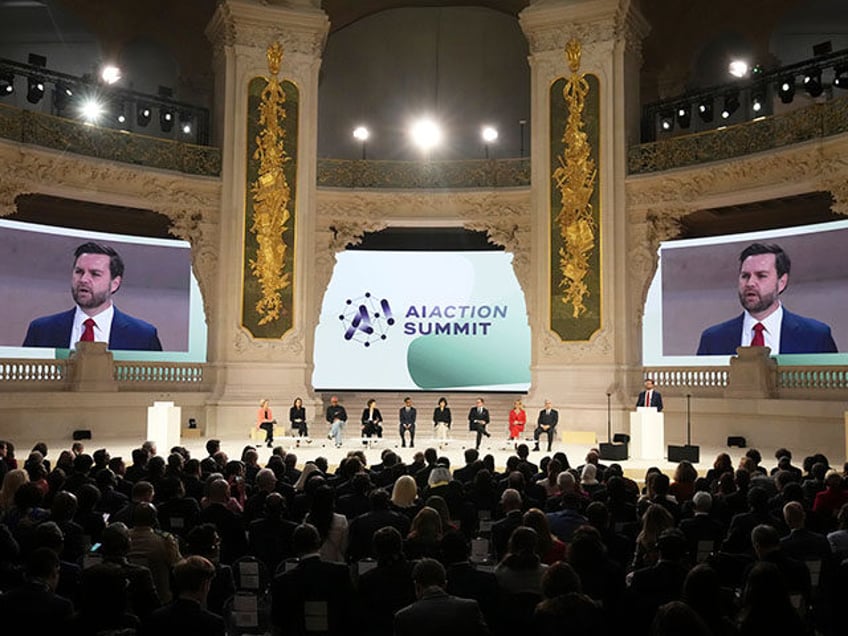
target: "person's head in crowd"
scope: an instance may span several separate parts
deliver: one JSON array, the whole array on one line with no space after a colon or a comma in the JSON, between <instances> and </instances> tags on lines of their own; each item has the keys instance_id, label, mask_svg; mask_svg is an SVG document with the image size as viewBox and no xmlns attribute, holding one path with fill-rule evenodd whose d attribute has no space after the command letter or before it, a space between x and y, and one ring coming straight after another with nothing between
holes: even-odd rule
<instances>
[{"instance_id":1,"label":"person's head in crowd","mask_svg":"<svg viewBox=\"0 0 848 636\"><path fill-rule=\"evenodd\" d=\"M279 492L270 492L266 497L263 503L263 514L266 519L277 521L281 521L285 517L286 507L285 499Z\"/></svg>"},{"instance_id":2,"label":"person's head in crowd","mask_svg":"<svg viewBox=\"0 0 848 636\"><path fill-rule=\"evenodd\" d=\"M693 495L693 508L695 513L699 513L706 514L710 512L712 507L712 497L709 492L699 491Z\"/></svg>"},{"instance_id":3,"label":"person's head in crowd","mask_svg":"<svg viewBox=\"0 0 848 636\"><path fill-rule=\"evenodd\" d=\"M257 490L261 492L270 493L274 491L277 483L277 478L273 470L266 468L262 468L257 472L255 482Z\"/></svg>"},{"instance_id":4,"label":"person's head in crowd","mask_svg":"<svg viewBox=\"0 0 848 636\"><path fill-rule=\"evenodd\" d=\"M508 513L514 511L520 511L522 506L522 498L520 492L513 488L507 488L502 494L500 499L501 507L504 513Z\"/></svg>"},{"instance_id":5,"label":"person's head in crowd","mask_svg":"<svg viewBox=\"0 0 848 636\"><path fill-rule=\"evenodd\" d=\"M185 459L183 455L179 453L173 452L168 455L167 462L167 470L172 473L181 474L184 467Z\"/></svg>"},{"instance_id":6,"label":"person's head in crowd","mask_svg":"<svg viewBox=\"0 0 848 636\"><path fill-rule=\"evenodd\" d=\"M473 448L469 448L464 451L464 455L465 463L469 465L476 461L479 457L479 451Z\"/></svg>"},{"instance_id":7,"label":"person's head in crowd","mask_svg":"<svg viewBox=\"0 0 848 636\"><path fill-rule=\"evenodd\" d=\"M545 599L551 599L571 593L582 593L582 584L579 576L573 567L568 562L560 561L547 568L541 579L541 588L542 594Z\"/></svg>"},{"instance_id":8,"label":"person's head in crowd","mask_svg":"<svg viewBox=\"0 0 848 636\"><path fill-rule=\"evenodd\" d=\"M526 526L519 526L512 531L508 542L507 551L501 562L505 566L514 570L535 569L540 563L538 535L534 529Z\"/></svg>"},{"instance_id":9,"label":"person's head in crowd","mask_svg":"<svg viewBox=\"0 0 848 636\"><path fill-rule=\"evenodd\" d=\"M388 492L382 489L376 489L371 491L368 497L371 510L374 511L384 511L389 509L390 503L390 496Z\"/></svg>"},{"instance_id":10,"label":"person's head in crowd","mask_svg":"<svg viewBox=\"0 0 848 636\"><path fill-rule=\"evenodd\" d=\"M32 551L28 556L26 560L26 570L27 576L30 580L40 582L46 585L51 591L55 592L59 581L60 565L59 557L54 551L47 548L40 547Z\"/></svg>"},{"instance_id":11,"label":"person's head in crowd","mask_svg":"<svg viewBox=\"0 0 848 636\"><path fill-rule=\"evenodd\" d=\"M842 476L835 470L829 470L825 476L824 481L826 488L833 490L841 490L843 486L843 481Z\"/></svg>"},{"instance_id":12,"label":"person's head in crowd","mask_svg":"<svg viewBox=\"0 0 848 636\"><path fill-rule=\"evenodd\" d=\"M721 584L718 574L714 568L707 564L703 563L697 565L691 569L685 578L681 598L685 603L694 609L702 617L717 616L721 615Z\"/></svg>"},{"instance_id":13,"label":"person's head in crowd","mask_svg":"<svg viewBox=\"0 0 848 636\"><path fill-rule=\"evenodd\" d=\"M149 454L145 449L141 448L137 448L132 450L131 454L133 466L146 467L148 463L150 458Z\"/></svg>"},{"instance_id":14,"label":"person's head in crowd","mask_svg":"<svg viewBox=\"0 0 848 636\"><path fill-rule=\"evenodd\" d=\"M660 606L655 613L650 630L651 636L676 636L680 635L693 636L712 636L712 632L693 608L680 601L671 601Z\"/></svg>"},{"instance_id":15,"label":"person's head in crowd","mask_svg":"<svg viewBox=\"0 0 848 636\"><path fill-rule=\"evenodd\" d=\"M180 455L183 459L183 463L191 459L189 450L186 447L177 445L170 449L170 455L175 453Z\"/></svg>"},{"instance_id":16,"label":"person's head in crowd","mask_svg":"<svg viewBox=\"0 0 848 636\"><path fill-rule=\"evenodd\" d=\"M743 625L752 614L767 614L773 616L793 612L785 580L777 566L773 563L762 560L753 565L747 577L742 595L741 621Z\"/></svg>"},{"instance_id":17,"label":"person's head in crowd","mask_svg":"<svg viewBox=\"0 0 848 636\"><path fill-rule=\"evenodd\" d=\"M606 557L607 551L598 529L585 523L576 529L567 548L568 560L577 571L595 570Z\"/></svg>"},{"instance_id":18,"label":"person's head in crowd","mask_svg":"<svg viewBox=\"0 0 848 636\"><path fill-rule=\"evenodd\" d=\"M569 494L576 494L577 490L577 484L573 474L567 470L563 470L558 474L557 481L557 487L562 495Z\"/></svg>"},{"instance_id":19,"label":"person's head in crowd","mask_svg":"<svg viewBox=\"0 0 848 636\"><path fill-rule=\"evenodd\" d=\"M225 465L225 469L224 473L226 478L230 480L234 478L243 478L245 470L244 464L238 460L230 460Z\"/></svg>"},{"instance_id":20,"label":"person's head in crowd","mask_svg":"<svg viewBox=\"0 0 848 636\"><path fill-rule=\"evenodd\" d=\"M122 457L118 456L119 457L112 457L108 463L108 468L117 476L123 477L126 473L126 466L124 461Z\"/></svg>"},{"instance_id":21,"label":"person's head in crowd","mask_svg":"<svg viewBox=\"0 0 848 636\"><path fill-rule=\"evenodd\" d=\"M41 454L43 458L46 458L48 454L48 448L45 442L38 442L33 445L32 451L37 452Z\"/></svg>"},{"instance_id":22,"label":"person's head in crowd","mask_svg":"<svg viewBox=\"0 0 848 636\"><path fill-rule=\"evenodd\" d=\"M827 464L822 462L815 462L812 466L810 472L813 479L817 481L823 482L827 472L828 468Z\"/></svg>"},{"instance_id":23,"label":"person's head in crowd","mask_svg":"<svg viewBox=\"0 0 848 636\"><path fill-rule=\"evenodd\" d=\"M680 562L686 554L687 548L687 544L685 536L680 529L674 527L663 530L660 534L657 540L657 546L660 560L667 561Z\"/></svg>"},{"instance_id":24,"label":"person's head in crowd","mask_svg":"<svg viewBox=\"0 0 848 636\"><path fill-rule=\"evenodd\" d=\"M55 553L57 557L61 557L64 547L65 535L57 523L53 521L46 521L36 526L34 533L34 543L36 547L49 549Z\"/></svg>"},{"instance_id":25,"label":"person's head in crowd","mask_svg":"<svg viewBox=\"0 0 848 636\"><path fill-rule=\"evenodd\" d=\"M768 493L765 489L758 486L754 486L749 489L747 495L747 501L749 510L756 512L762 512L767 510L769 497Z\"/></svg>"},{"instance_id":26,"label":"person's head in crowd","mask_svg":"<svg viewBox=\"0 0 848 636\"><path fill-rule=\"evenodd\" d=\"M208 439L205 445L205 449L209 457L213 457L216 453L220 451L221 442L217 439Z\"/></svg>"},{"instance_id":27,"label":"person's head in crowd","mask_svg":"<svg viewBox=\"0 0 848 636\"><path fill-rule=\"evenodd\" d=\"M157 511L155 507L152 503L143 502L135 506L132 511L132 523L135 528L152 528L156 527L158 522Z\"/></svg>"},{"instance_id":28,"label":"person's head in crowd","mask_svg":"<svg viewBox=\"0 0 848 636\"><path fill-rule=\"evenodd\" d=\"M442 523L442 527L443 531L451 527L451 517L447 503L443 497L436 495L427 498L424 505L435 510L439 513Z\"/></svg>"},{"instance_id":29,"label":"person's head in crowd","mask_svg":"<svg viewBox=\"0 0 848 636\"><path fill-rule=\"evenodd\" d=\"M215 563L219 557L221 539L214 524L210 523L204 523L196 526L190 530L186 536L186 547L189 554L202 556Z\"/></svg>"},{"instance_id":30,"label":"person's head in crowd","mask_svg":"<svg viewBox=\"0 0 848 636\"><path fill-rule=\"evenodd\" d=\"M81 453L74 458L74 472L87 476L94 463L93 459L89 454Z\"/></svg>"},{"instance_id":31,"label":"person's head in crowd","mask_svg":"<svg viewBox=\"0 0 848 636\"><path fill-rule=\"evenodd\" d=\"M592 501L586 508L585 515L590 525L602 532L606 531L608 529L610 521L610 516L608 506L602 501Z\"/></svg>"},{"instance_id":32,"label":"person's head in crowd","mask_svg":"<svg viewBox=\"0 0 848 636\"><path fill-rule=\"evenodd\" d=\"M110 458L110 455L107 449L102 448L94 451L92 456L94 463L95 470L99 470L107 466Z\"/></svg>"},{"instance_id":33,"label":"person's head in crowd","mask_svg":"<svg viewBox=\"0 0 848 636\"><path fill-rule=\"evenodd\" d=\"M294 530L292 538L293 549L298 556L302 557L309 554L317 553L320 549L322 541L318 531L313 524L306 523L302 523Z\"/></svg>"},{"instance_id":34,"label":"person's head in crowd","mask_svg":"<svg viewBox=\"0 0 848 636\"><path fill-rule=\"evenodd\" d=\"M524 475L520 470L515 470L510 472L507 478L507 482L508 488L516 490L520 492L524 492L526 484L526 480Z\"/></svg>"},{"instance_id":35,"label":"person's head in crowd","mask_svg":"<svg viewBox=\"0 0 848 636\"><path fill-rule=\"evenodd\" d=\"M804 529L806 518L806 514L802 505L798 502L791 501L785 504L783 508L783 517L789 530Z\"/></svg>"},{"instance_id":36,"label":"person's head in crowd","mask_svg":"<svg viewBox=\"0 0 848 636\"><path fill-rule=\"evenodd\" d=\"M152 456L148 462L147 467L148 474L147 478L152 481L157 481L164 476L166 468L166 460L160 456L156 455L157 456Z\"/></svg>"},{"instance_id":37,"label":"person's head in crowd","mask_svg":"<svg viewBox=\"0 0 848 636\"><path fill-rule=\"evenodd\" d=\"M759 524L751 532L751 542L757 557L761 560L768 555L780 549L780 537L777 530L773 526L765 524Z\"/></svg>"},{"instance_id":38,"label":"person's head in crowd","mask_svg":"<svg viewBox=\"0 0 848 636\"><path fill-rule=\"evenodd\" d=\"M661 499L669 495L670 483L669 477L663 473L655 473L652 478L652 485L655 498Z\"/></svg>"},{"instance_id":39,"label":"person's head in crowd","mask_svg":"<svg viewBox=\"0 0 848 636\"><path fill-rule=\"evenodd\" d=\"M409 536L418 538L427 543L436 543L440 541L443 531L442 519L438 511L430 507L425 506L416 514L412 521Z\"/></svg>"},{"instance_id":40,"label":"person's head in crowd","mask_svg":"<svg viewBox=\"0 0 848 636\"><path fill-rule=\"evenodd\" d=\"M133 502L140 503L144 502L148 503L152 503L155 495L154 487L149 481L139 481L134 484L131 491L131 497Z\"/></svg>"},{"instance_id":41,"label":"person's head in crowd","mask_svg":"<svg viewBox=\"0 0 848 636\"><path fill-rule=\"evenodd\" d=\"M773 481L778 492L783 492L783 491L787 485L795 481L795 475L788 470L780 469L773 474Z\"/></svg>"},{"instance_id":42,"label":"person's head in crowd","mask_svg":"<svg viewBox=\"0 0 848 636\"><path fill-rule=\"evenodd\" d=\"M14 503L15 494L22 485L30 481L30 477L26 471L22 469L15 469L7 471L3 478L2 488L0 488L0 511L5 511L11 508Z\"/></svg>"},{"instance_id":43,"label":"person's head in crowd","mask_svg":"<svg viewBox=\"0 0 848 636\"><path fill-rule=\"evenodd\" d=\"M458 531L452 530L444 534L441 541L441 552L443 561L447 566L468 561L470 554L470 546L464 535Z\"/></svg>"},{"instance_id":44,"label":"person's head in crowd","mask_svg":"<svg viewBox=\"0 0 848 636\"><path fill-rule=\"evenodd\" d=\"M781 447L776 450L774 454L775 459L779 460L785 456L791 463L792 457L792 453L789 449Z\"/></svg>"},{"instance_id":45,"label":"person's head in crowd","mask_svg":"<svg viewBox=\"0 0 848 636\"><path fill-rule=\"evenodd\" d=\"M176 563L173 568L173 575L174 589L177 596L194 600L200 605L204 605L213 579L216 573L215 566L208 560L201 556L194 555L183 559Z\"/></svg>"},{"instance_id":46,"label":"person's head in crowd","mask_svg":"<svg viewBox=\"0 0 848 636\"><path fill-rule=\"evenodd\" d=\"M745 456L751 459L754 464L755 468L758 467L762 460L762 456L759 450L753 448L749 448L746 452Z\"/></svg>"},{"instance_id":47,"label":"person's head in crowd","mask_svg":"<svg viewBox=\"0 0 848 636\"><path fill-rule=\"evenodd\" d=\"M60 467L56 467L47 475L48 493L54 494L62 489L66 481L66 473Z\"/></svg>"},{"instance_id":48,"label":"person's head in crowd","mask_svg":"<svg viewBox=\"0 0 848 636\"><path fill-rule=\"evenodd\" d=\"M599 453L596 449L592 449L587 452L587 454L585 459L585 463L592 464L596 466L599 464L600 457Z\"/></svg>"},{"instance_id":49,"label":"person's head in crowd","mask_svg":"<svg viewBox=\"0 0 848 636\"><path fill-rule=\"evenodd\" d=\"M428 486L433 487L446 484L451 481L451 476L450 471L447 467L437 464L430 472L428 479Z\"/></svg>"},{"instance_id":50,"label":"person's head in crowd","mask_svg":"<svg viewBox=\"0 0 848 636\"><path fill-rule=\"evenodd\" d=\"M319 456L315 458L314 462L316 466L322 473L327 474L329 465L326 457Z\"/></svg>"},{"instance_id":51,"label":"person's head in crowd","mask_svg":"<svg viewBox=\"0 0 848 636\"><path fill-rule=\"evenodd\" d=\"M162 499L166 501L174 499L182 499L185 495L185 491L183 483L177 476L168 476L163 478L159 485Z\"/></svg>"},{"instance_id":52,"label":"person's head in crowd","mask_svg":"<svg viewBox=\"0 0 848 636\"><path fill-rule=\"evenodd\" d=\"M27 472L30 481L37 482L46 479L47 471L43 463L38 462L38 463L25 464L25 471Z\"/></svg>"},{"instance_id":53,"label":"person's head in crowd","mask_svg":"<svg viewBox=\"0 0 848 636\"><path fill-rule=\"evenodd\" d=\"M756 470L756 465L753 459L747 456L744 456L740 458L738 466L738 470L744 471L750 475L752 473Z\"/></svg>"},{"instance_id":54,"label":"person's head in crowd","mask_svg":"<svg viewBox=\"0 0 848 636\"><path fill-rule=\"evenodd\" d=\"M16 490L13 497L13 504L20 514L25 514L34 509L40 508L43 501L43 492L37 484L28 481L19 486Z\"/></svg>"},{"instance_id":55,"label":"person's head in crowd","mask_svg":"<svg viewBox=\"0 0 848 636\"><path fill-rule=\"evenodd\" d=\"M446 574L444 566L437 560L428 558L424 558L417 562L413 569L412 574L413 581L415 585L416 597L420 599L429 591L436 589L442 590L446 585Z\"/></svg>"},{"instance_id":56,"label":"person's head in crowd","mask_svg":"<svg viewBox=\"0 0 848 636\"><path fill-rule=\"evenodd\" d=\"M550 526L544 512L537 508L531 508L522 516L522 525L533 529L537 534L538 548L538 552L540 556L544 557L552 547L554 543L554 538L550 530Z\"/></svg>"},{"instance_id":57,"label":"person's head in crowd","mask_svg":"<svg viewBox=\"0 0 848 636\"><path fill-rule=\"evenodd\" d=\"M126 556L129 552L131 547L131 543L129 531L126 525L120 522L116 522L108 525L103 531L101 535L101 552L105 558L121 558Z\"/></svg>"},{"instance_id":58,"label":"person's head in crowd","mask_svg":"<svg viewBox=\"0 0 848 636\"><path fill-rule=\"evenodd\" d=\"M215 464L216 471L224 473L229 459L227 455L223 450L219 450L211 457Z\"/></svg>"},{"instance_id":59,"label":"person's head in crowd","mask_svg":"<svg viewBox=\"0 0 848 636\"><path fill-rule=\"evenodd\" d=\"M374 551L379 566L386 566L403 560L403 540L399 531L395 528L391 526L385 526L375 532L372 539Z\"/></svg>"},{"instance_id":60,"label":"person's head in crowd","mask_svg":"<svg viewBox=\"0 0 848 636\"><path fill-rule=\"evenodd\" d=\"M742 469L737 469L734 474L734 479L737 490L747 493L748 489L750 485L751 477L750 471Z\"/></svg>"},{"instance_id":61,"label":"person's head in crowd","mask_svg":"<svg viewBox=\"0 0 848 636\"><path fill-rule=\"evenodd\" d=\"M230 487L228 482L222 478L212 480L208 487L208 498L210 503L226 505L229 501L230 497Z\"/></svg>"},{"instance_id":62,"label":"person's head in crowd","mask_svg":"<svg viewBox=\"0 0 848 636\"><path fill-rule=\"evenodd\" d=\"M414 478L409 475L402 475L396 481L392 490L391 500L394 505L398 507L405 508L412 506L415 502L417 498L417 485Z\"/></svg>"},{"instance_id":63,"label":"person's head in crowd","mask_svg":"<svg viewBox=\"0 0 848 636\"><path fill-rule=\"evenodd\" d=\"M676 468L673 476L673 480L678 483L694 483L698 476L698 474L692 463L687 460L680 461Z\"/></svg>"},{"instance_id":64,"label":"person's head in crowd","mask_svg":"<svg viewBox=\"0 0 848 636\"><path fill-rule=\"evenodd\" d=\"M804 491L802 485L794 480L786 485L781 492L784 502L795 501L804 503L805 498Z\"/></svg>"},{"instance_id":65,"label":"person's head in crowd","mask_svg":"<svg viewBox=\"0 0 848 636\"><path fill-rule=\"evenodd\" d=\"M247 466L253 468L258 466L259 462L259 454L255 448L249 448L244 451L242 458L242 462Z\"/></svg>"},{"instance_id":66,"label":"person's head in crowd","mask_svg":"<svg viewBox=\"0 0 848 636\"><path fill-rule=\"evenodd\" d=\"M713 463L713 469L718 476L727 472L732 472L733 470L732 461L730 455L725 452L721 452L716 457Z\"/></svg>"},{"instance_id":67,"label":"person's head in crowd","mask_svg":"<svg viewBox=\"0 0 848 636\"><path fill-rule=\"evenodd\" d=\"M651 545L655 543L662 532L667 529L674 527L674 519L670 512L663 506L658 504L650 504L642 517L642 528L640 533L641 541L647 545Z\"/></svg>"},{"instance_id":68,"label":"person's head in crowd","mask_svg":"<svg viewBox=\"0 0 848 636\"><path fill-rule=\"evenodd\" d=\"M588 463L583 466L583 469L581 475L581 483L588 486L592 486L598 484L598 481L596 477L597 471L597 466L590 463Z\"/></svg>"},{"instance_id":69,"label":"person's head in crowd","mask_svg":"<svg viewBox=\"0 0 848 636\"><path fill-rule=\"evenodd\" d=\"M74 441L71 446L71 452L74 457L79 455L84 452L84 444L79 441Z\"/></svg>"},{"instance_id":70,"label":"person's head in crowd","mask_svg":"<svg viewBox=\"0 0 848 636\"><path fill-rule=\"evenodd\" d=\"M59 455L56 462L56 468L60 468L64 471L66 475L71 473L73 470L73 460L75 456L71 451L67 450L62 450Z\"/></svg>"},{"instance_id":71,"label":"person's head in crowd","mask_svg":"<svg viewBox=\"0 0 848 636\"><path fill-rule=\"evenodd\" d=\"M142 443L142 448L148 452L148 454L151 458L157 456L157 448L156 441L148 440Z\"/></svg>"},{"instance_id":72,"label":"person's head in crowd","mask_svg":"<svg viewBox=\"0 0 848 636\"><path fill-rule=\"evenodd\" d=\"M68 491L61 491L55 495L51 507L51 519L58 523L70 521L74 518L78 508L78 501L76 495Z\"/></svg>"},{"instance_id":73,"label":"person's head in crowd","mask_svg":"<svg viewBox=\"0 0 848 636\"><path fill-rule=\"evenodd\" d=\"M515 449L516 453L520 461L525 461L529 455L529 448L527 444L521 443Z\"/></svg>"},{"instance_id":74,"label":"person's head in crowd","mask_svg":"<svg viewBox=\"0 0 848 636\"><path fill-rule=\"evenodd\" d=\"M186 460L186 461L183 467L183 478L189 477L194 478L199 478L201 474L200 460L193 458Z\"/></svg>"},{"instance_id":75,"label":"person's head in crowd","mask_svg":"<svg viewBox=\"0 0 848 636\"><path fill-rule=\"evenodd\" d=\"M272 471L275 477L278 481L285 480L286 474L285 464L281 456L271 455L268 460L265 468Z\"/></svg>"},{"instance_id":76,"label":"person's head in crowd","mask_svg":"<svg viewBox=\"0 0 848 636\"><path fill-rule=\"evenodd\" d=\"M425 462L429 465L435 465L437 461L438 457L437 450L434 448L430 447L424 450L424 458Z\"/></svg>"}]
</instances>

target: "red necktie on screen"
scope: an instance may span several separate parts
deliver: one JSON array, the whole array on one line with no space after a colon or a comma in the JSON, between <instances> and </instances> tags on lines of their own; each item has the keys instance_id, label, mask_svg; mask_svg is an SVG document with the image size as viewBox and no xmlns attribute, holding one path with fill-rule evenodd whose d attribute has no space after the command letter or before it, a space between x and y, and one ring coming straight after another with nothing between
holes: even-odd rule
<instances>
[{"instance_id":1,"label":"red necktie on screen","mask_svg":"<svg viewBox=\"0 0 848 636\"><path fill-rule=\"evenodd\" d=\"M84 328L83 332L81 336L80 341L85 342L94 342L94 328L96 324L94 320L89 318L83 322Z\"/></svg>"},{"instance_id":2,"label":"red necktie on screen","mask_svg":"<svg viewBox=\"0 0 848 636\"><path fill-rule=\"evenodd\" d=\"M754 332L755 332L750 346L765 346L763 332L765 328L763 324L758 322L753 327Z\"/></svg>"}]
</instances>

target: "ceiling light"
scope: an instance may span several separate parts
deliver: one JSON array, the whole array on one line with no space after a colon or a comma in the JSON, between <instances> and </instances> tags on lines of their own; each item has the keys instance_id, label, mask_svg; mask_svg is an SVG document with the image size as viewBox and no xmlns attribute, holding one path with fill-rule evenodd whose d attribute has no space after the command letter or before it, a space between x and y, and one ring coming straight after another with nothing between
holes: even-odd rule
<instances>
[{"instance_id":1,"label":"ceiling light","mask_svg":"<svg viewBox=\"0 0 848 636\"><path fill-rule=\"evenodd\" d=\"M104 104L95 98L87 98L82 103L80 107L80 115L85 122L91 124L96 124L106 111Z\"/></svg>"},{"instance_id":2,"label":"ceiling light","mask_svg":"<svg viewBox=\"0 0 848 636\"><path fill-rule=\"evenodd\" d=\"M111 85L117 83L122 77L120 68L112 64L107 64L102 67L100 75L102 81L107 84Z\"/></svg>"},{"instance_id":3,"label":"ceiling light","mask_svg":"<svg viewBox=\"0 0 848 636\"><path fill-rule=\"evenodd\" d=\"M364 126L357 126L353 131L353 137L359 141L363 142L368 140L370 136L370 131Z\"/></svg>"},{"instance_id":4,"label":"ceiling light","mask_svg":"<svg viewBox=\"0 0 848 636\"><path fill-rule=\"evenodd\" d=\"M821 68L815 67L810 69L804 74L803 81L804 88L809 95L814 98L820 96L823 91L823 86L821 80Z\"/></svg>"},{"instance_id":5,"label":"ceiling light","mask_svg":"<svg viewBox=\"0 0 848 636\"><path fill-rule=\"evenodd\" d=\"M171 132L174 124L174 112L171 108L165 107L160 107L159 114L160 128L162 132Z\"/></svg>"},{"instance_id":6,"label":"ceiling light","mask_svg":"<svg viewBox=\"0 0 848 636\"><path fill-rule=\"evenodd\" d=\"M691 108L690 104L682 104L677 107L676 115L677 119L678 126L682 129L688 129L690 125L691 121Z\"/></svg>"},{"instance_id":7,"label":"ceiling light","mask_svg":"<svg viewBox=\"0 0 848 636\"><path fill-rule=\"evenodd\" d=\"M725 97L724 104L721 112L721 116L724 120L730 118L739 107L739 97L737 91L732 93L728 93Z\"/></svg>"},{"instance_id":8,"label":"ceiling light","mask_svg":"<svg viewBox=\"0 0 848 636\"><path fill-rule=\"evenodd\" d=\"M728 71L731 75L737 78L742 78L746 76L748 72L748 63L743 60L734 60L729 63Z\"/></svg>"},{"instance_id":9,"label":"ceiling light","mask_svg":"<svg viewBox=\"0 0 848 636\"><path fill-rule=\"evenodd\" d=\"M701 120L706 123L713 122L714 110L712 98L706 98L698 103L698 113Z\"/></svg>"},{"instance_id":10,"label":"ceiling light","mask_svg":"<svg viewBox=\"0 0 848 636\"><path fill-rule=\"evenodd\" d=\"M141 127L146 127L150 122L152 113L150 104L139 102L136 106L136 124Z\"/></svg>"},{"instance_id":11,"label":"ceiling light","mask_svg":"<svg viewBox=\"0 0 848 636\"><path fill-rule=\"evenodd\" d=\"M180 128L181 132L186 135L190 135L192 131L193 118L190 112L182 111L179 114L179 118Z\"/></svg>"},{"instance_id":12,"label":"ceiling light","mask_svg":"<svg viewBox=\"0 0 848 636\"><path fill-rule=\"evenodd\" d=\"M795 92L795 80L794 76L787 76L780 79L778 85L778 95L782 103L787 104L791 103L793 100Z\"/></svg>"},{"instance_id":13,"label":"ceiling light","mask_svg":"<svg viewBox=\"0 0 848 636\"><path fill-rule=\"evenodd\" d=\"M481 136L484 142L488 144L496 141L499 135L497 130L491 126L484 126L481 131Z\"/></svg>"},{"instance_id":14,"label":"ceiling light","mask_svg":"<svg viewBox=\"0 0 848 636\"><path fill-rule=\"evenodd\" d=\"M670 109L660 111L659 116L660 122L660 126L663 131L669 131L673 128L674 124L674 111Z\"/></svg>"},{"instance_id":15,"label":"ceiling light","mask_svg":"<svg viewBox=\"0 0 848 636\"><path fill-rule=\"evenodd\" d=\"M30 76L28 78L27 101L33 104L37 104L40 102L44 95L45 90L44 79L40 77Z\"/></svg>"},{"instance_id":16,"label":"ceiling light","mask_svg":"<svg viewBox=\"0 0 848 636\"><path fill-rule=\"evenodd\" d=\"M442 141L442 132L439 126L433 120L425 118L417 121L411 126L410 133L413 143L421 149L426 152L437 146Z\"/></svg>"}]
</instances>

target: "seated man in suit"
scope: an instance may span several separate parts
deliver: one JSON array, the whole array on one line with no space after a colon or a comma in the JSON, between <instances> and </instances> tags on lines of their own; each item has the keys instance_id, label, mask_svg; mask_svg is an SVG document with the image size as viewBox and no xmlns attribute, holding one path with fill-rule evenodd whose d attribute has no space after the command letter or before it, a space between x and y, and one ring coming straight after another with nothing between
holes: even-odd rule
<instances>
[{"instance_id":1,"label":"seated man in suit","mask_svg":"<svg viewBox=\"0 0 848 636\"><path fill-rule=\"evenodd\" d=\"M486 430L490 420L490 415L488 410L484 405L484 399L478 398L476 402L476 406L471 408L468 416L469 426L469 430L476 433L476 443L475 448L479 449L481 441L483 436L490 437L490 433Z\"/></svg>"},{"instance_id":2,"label":"seated man in suit","mask_svg":"<svg viewBox=\"0 0 848 636\"><path fill-rule=\"evenodd\" d=\"M443 565L434 559L425 558L420 560L413 569L412 576L415 586L417 601L396 613L394 623L394 633L398 636L406 636L439 634L443 636L470 636L490 634L477 601L470 599L464 599L449 595L445 590L446 584L446 573Z\"/></svg>"},{"instance_id":3,"label":"seated man in suit","mask_svg":"<svg viewBox=\"0 0 848 636\"><path fill-rule=\"evenodd\" d=\"M75 259L72 272L71 291L76 307L65 312L37 318L30 323L22 346L34 347L71 348L79 341L107 342L109 349L159 351L163 350L155 326L119 311L112 302L112 296L121 286L124 270L124 264L119 254L111 247L92 242L78 246L74 253Z\"/></svg>"},{"instance_id":4,"label":"seated man in suit","mask_svg":"<svg viewBox=\"0 0 848 636\"><path fill-rule=\"evenodd\" d=\"M548 452L550 452L555 431L558 421L558 411L552 408L552 400L546 399L544 404L544 408L539 413L537 420L537 426L534 432L534 438L535 442L534 451L539 451L539 439L542 434L547 435L548 442L547 447Z\"/></svg>"},{"instance_id":5,"label":"seated man in suit","mask_svg":"<svg viewBox=\"0 0 848 636\"><path fill-rule=\"evenodd\" d=\"M788 285L791 264L788 255L776 244L753 243L742 251L739 258L738 295L744 312L731 320L712 326L702 332L697 355L733 355L739 346L769 346L773 354L812 353L836 353L837 349L828 324L789 312L782 305L779 298Z\"/></svg>"}]
</instances>

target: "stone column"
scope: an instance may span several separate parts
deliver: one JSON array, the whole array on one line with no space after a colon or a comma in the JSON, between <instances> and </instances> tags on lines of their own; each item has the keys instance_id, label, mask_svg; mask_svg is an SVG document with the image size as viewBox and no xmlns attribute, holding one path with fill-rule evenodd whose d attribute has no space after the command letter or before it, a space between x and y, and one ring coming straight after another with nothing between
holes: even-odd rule
<instances>
[{"instance_id":1,"label":"stone column","mask_svg":"<svg viewBox=\"0 0 848 636\"><path fill-rule=\"evenodd\" d=\"M639 111L638 76L641 63L641 42L649 28L630 0L535 0L520 15L520 22L529 42L531 74L531 169L532 173L531 228L533 287L537 300L531 309L531 326L533 330L533 385L528 402L537 403L548 397L567 410L566 429L596 430L602 439L606 437L606 392L612 393L615 409L613 431L626 429L622 409L636 399L629 379L634 361L627 355L633 340L641 337L628 291L627 226L624 183L628 145L639 140ZM550 130L551 86L559 78L567 78L572 74L565 54L566 44L575 39L581 48L580 72L598 77L599 103L598 115L599 141L596 186L599 190L600 206L601 320L599 329L584 341L564 341L549 326L551 295L548 291L550 262L551 137L563 132Z\"/></svg>"},{"instance_id":2,"label":"stone column","mask_svg":"<svg viewBox=\"0 0 848 636\"><path fill-rule=\"evenodd\" d=\"M309 380L312 332L305 315L313 274L309 248L315 225L318 74L329 25L328 16L310 1L266 2L259 0L225 0L219 4L206 31L214 47L215 99L214 126L216 140L222 148L222 184L220 248L214 300L209 305L215 319L210 319L209 360L217 369L217 383L207 415L209 434L246 429L253 419L260 398L269 398L281 417L294 396L302 397L308 409L312 403ZM270 76L266 51L276 41L282 45L283 55L278 77L297 85L299 115L296 183L295 238L296 246L293 285L293 328L280 339L257 339L241 326L244 219L246 197L248 86L253 78Z\"/></svg>"}]
</instances>

